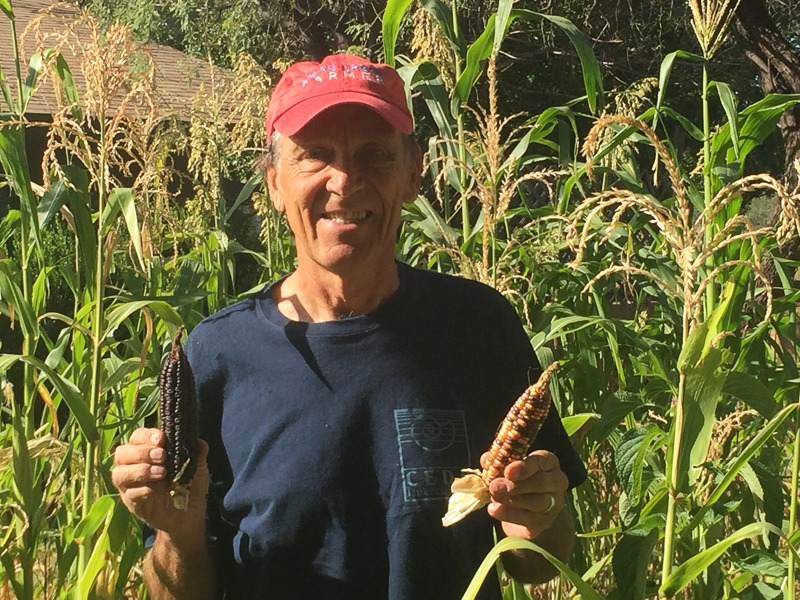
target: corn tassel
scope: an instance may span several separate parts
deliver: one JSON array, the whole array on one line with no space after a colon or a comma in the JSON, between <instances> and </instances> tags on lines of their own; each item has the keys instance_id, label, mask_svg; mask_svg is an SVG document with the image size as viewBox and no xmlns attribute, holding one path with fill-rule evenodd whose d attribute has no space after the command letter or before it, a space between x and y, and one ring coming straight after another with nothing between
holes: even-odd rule
<instances>
[{"instance_id":1,"label":"corn tassel","mask_svg":"<svg viewBox=\"0 0 800 600\"><path fill-rule=\"evenodd\" d=\"M501 424L490 448L486 467L481 471L473 469L464 469L464 477L456 478L451 486L452 494L448 503L448 510L441 522L446 527L455 524L470 513L486 505L490 501L489 484L496 478L502 476L506 466L525 457L548 415L551 401L549 389L549 380L559 364L555 361L544 371L536 382L525 390L515 402Z\"/></svg>"},{"instance_id":2,"label":"corn tassel","mask_svg":"<svg viewBox=\"0 0 800 600\"><path fill-rule=\"evenodd\" d=\"M159 407L160 427L166 437L166 474L173 506L184 511L187 507L190 484L196 470L196 459L198 448L198 425L194 376L188 361L182 349L180 341L184 327L180 327L175 334L170 352L165 359L159 377L160 403Z\"/></svg>"}]
</instances>

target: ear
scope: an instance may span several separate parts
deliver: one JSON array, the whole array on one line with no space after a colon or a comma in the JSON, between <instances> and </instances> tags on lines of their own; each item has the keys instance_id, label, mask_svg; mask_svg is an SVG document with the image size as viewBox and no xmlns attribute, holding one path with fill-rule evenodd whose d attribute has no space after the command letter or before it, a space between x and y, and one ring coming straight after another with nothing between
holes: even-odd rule
<instances>
[{"instance_id":1,"label":"ear","mask_svg":"<svg viewBox=\"0 0 800 600\"><path fill-rule=\"evenodd\" d=\"M278 189L277 180L277 169L272 165L268 165L266 169L266 181L270 199L275 209L281 213L285 212L285 205L281 199L281 195Z\"/></svg>"}]
</instances>

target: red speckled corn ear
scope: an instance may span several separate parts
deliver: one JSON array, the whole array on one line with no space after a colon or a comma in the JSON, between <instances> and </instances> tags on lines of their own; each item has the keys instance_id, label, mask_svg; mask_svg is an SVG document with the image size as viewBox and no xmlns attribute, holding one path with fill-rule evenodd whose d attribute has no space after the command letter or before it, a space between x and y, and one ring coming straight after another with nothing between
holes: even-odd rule
<instances>
[{"instance_id":1,"label":"red speckled corn ear","mask_svg":"<svg viewBox=\"0 0 800 600\"><path fill-rule=\"evenodd\" d=\"M504 468L512 462L524 458L546 419L550 409L551 399L549 388L549 380L559 364L555 362L546 368L534 385L528 387L515 402L501 424L489 451L488 467L482 471L481 476L487 484L503 474Z\"/></svg>"},{"instance_id":2,"label":"red speckled corn ear","mask_svg":"<svg viewBox=\"0 0 800 600\"><path fill-rule=\"evenodd\" d=\"M448 527L462 520L465 516L487 504L491 498L489 487L490 482L503 474L506 466L515 461L524 458L548 416L551 400L549 388L549 380L559 364L554 362L546 369L535 383L524 391L511 408L500 426L490 449L486 468L481 471L466 468L463 476L455 479L451 486L452 494L448 502L448 509L442 520L443 526Z\"/></svg>"},{"instance_id":3,"label":"red speckled corn ear","mask_svg":"<svg viewBox=\"0 0 800 600\"><path fill-rule=\"evenodd\" d=\"M170 351L164 360L159 377L160 402L159 407L160 427L166 437L166 462L167 480L170 484L170 493L175 508L186 510L190 483L196 471L196 460L198 449L198 424L194 376L180 342L184 327L180 327L176 332Z\"/></svg>"}]
</instances>

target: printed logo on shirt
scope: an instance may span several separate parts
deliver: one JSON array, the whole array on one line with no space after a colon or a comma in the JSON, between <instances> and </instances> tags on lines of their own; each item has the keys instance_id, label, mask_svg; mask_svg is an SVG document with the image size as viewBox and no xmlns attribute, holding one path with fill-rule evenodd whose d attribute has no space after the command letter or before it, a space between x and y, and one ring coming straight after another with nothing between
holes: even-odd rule
<instances>
[{"instance_id":1,"label":"printed logo on shirt","mask_svg":"<svg viewBox=\"0 0 800 600\"><path fill-rule=\"evenodd\" d=\"M455 477L459 476L462 468L470 465L469 447L465 419L463 411L412 408L408 409L395 409L394 414L399 451L404 497L405 503L445 499L450 496L450 486Z\"/></svg>"}]
</instances>

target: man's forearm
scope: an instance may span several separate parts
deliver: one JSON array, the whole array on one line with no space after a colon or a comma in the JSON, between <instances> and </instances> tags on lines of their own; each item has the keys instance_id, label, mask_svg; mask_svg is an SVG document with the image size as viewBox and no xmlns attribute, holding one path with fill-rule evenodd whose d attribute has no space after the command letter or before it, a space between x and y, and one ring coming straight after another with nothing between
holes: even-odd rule
<instances>
[{"instance_id":1,"label":"man's forearm","mask_svg":"<svg viewBox=\"0 0 800 600\"><path fill-rule=\"evenodd\" d=\"M159 532L152 548L145 558L143 578L150 596L155 600L215 600L219 596L211 558L203 537L190 544L175 544L169 535Z\"/></svg>"},{"instance_id":2,"label":"man's forearm","mask_svg":"<svg viewBox=\"0 0 800 600\"><path fill-rule=\"evenodd\" d=\"M508 573L518 581L526 583L543 583L550 580L558 574L558 569L551 564L546 558L536 552L527 550L505 552L502 557L504 567ZM532 541L546 550L563 562L567 561L573 549L575 538L574 526L569 512L564 508L551 526Z\"/></svg>"}]
</instances>

